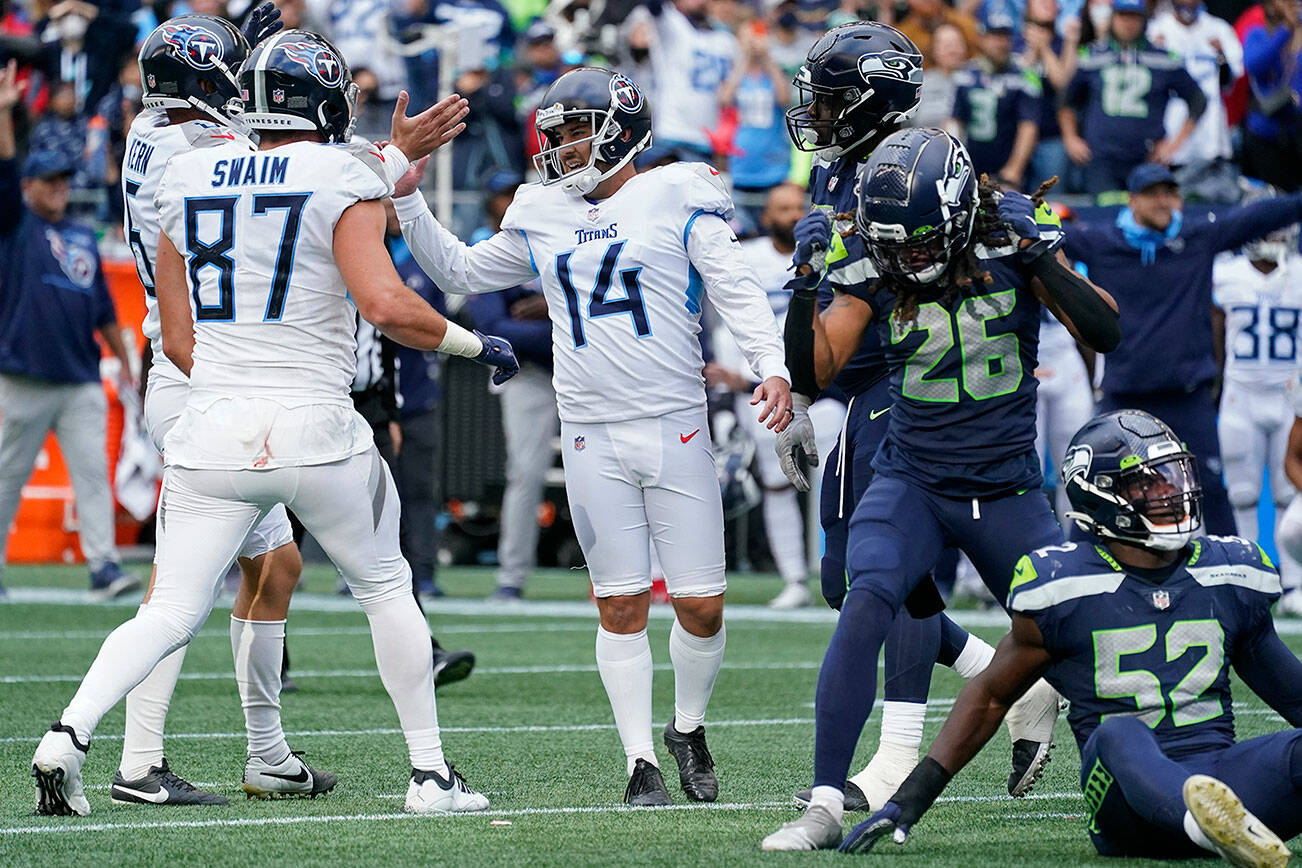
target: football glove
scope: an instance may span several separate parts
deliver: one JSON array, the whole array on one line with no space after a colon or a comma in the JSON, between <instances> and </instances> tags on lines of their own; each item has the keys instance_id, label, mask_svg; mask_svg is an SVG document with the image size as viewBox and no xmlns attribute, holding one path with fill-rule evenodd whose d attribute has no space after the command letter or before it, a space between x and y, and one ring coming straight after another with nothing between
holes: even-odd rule
<instances>
[{"instance_id":1,"label":"football glove","mask_svg":"<svg viewBox=\"0 0 1302 868\"><path fill-rule=\"evenodd\" d=\"M797 270L806 265L815 273L822 273L826 253L831 243L832 226L827 214L822 211L813 211L799 220L794 229L796 248L792 263Z\"/></svg>"},{"instance_id":2,"label":"football glove","mask_svg":"<svg viewBox=\"0 0 1302 868\"><path fill-rule=\"evenodd\" d=\"M799 492L808 492L811 487L801 460L809 467L816 467L819 461L813 425L808 413L811 402L806 396L792 392L792 409L793 417L787 427L776 435L775 446L783 473Z\"/></svg>"},{"instance_id":3,"label":"football glove","mask_svg":"<svg viewBox=\"0 0 1302 868\"><path fill-rule=\"evenodd\" d=\"M510 343L504 338L487 335L475 330L474 335L480 339L483 349L473 360L495 369L491 381L496 385L501 385L519 373L520 368Z\"/></svg>"},{"instance_id":4,"label":"football glove","mask_svg":"<svg viewBox=\"0 0 1302 868\"><path fill-rule=\"evenodd\" d=\"M883 807L866 820L854 826L842 841L837 850L844 853L868 853L879 840L889 835L896 844L903 844L907 839L911 826L901 821L902 808L893 801L888 801Z\"/></svg>"},{"instance_id":5,"label":"football glove","mask_svg":"<svg viewBox=\"0 0 1302 868\"><path fill-rule=\"evenodd\" d=\"M1051 248L1055 239L1042 237L1040 224L1036 217L1036 206L1030 198L1020 193L1003 193L998 199L998 218L1009 238L1009 242L1018 250L1020 257L1027 262L1037 258Z\"/></svg>"},{"instance_id":6,"label":"football glove","mask_svg":"<svg viewBox=\"0 0 1302 868\"><path fill-rule=\"evenodd\" d=\"M281 30L284 26L281 20L281 13L271 0L265 0L251 11L241 27L241 31L252 47Z\"/></svg>"}]
</instances>

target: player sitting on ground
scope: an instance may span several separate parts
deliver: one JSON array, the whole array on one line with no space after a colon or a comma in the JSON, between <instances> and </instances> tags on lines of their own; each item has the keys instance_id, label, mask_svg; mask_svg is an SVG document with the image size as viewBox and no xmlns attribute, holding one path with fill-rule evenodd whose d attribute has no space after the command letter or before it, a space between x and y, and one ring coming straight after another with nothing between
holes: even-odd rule
<instances>
[{"instance_id":1,"label":"player sitting on ground","mask_svg":"<svg viewBox=\"0 0 1302 868\"><path fill-rule=\"evenodd\" d=\"M296 513L344 575L370 623L378 671L398 713L412 768L404 809L420 813L484 810L488 805L444 759L437 718L429 628L411 593L410 570L399 548L399 504L392 476L375 447L371 428L354 409L348 392L356 366L354 324L358 312L399 343L464 356L496 368L499 383L519 370L507 342L468 332L449 322L401 282L383 245L384 199L392 190L383 163L406 158L395 148L386 156L370 145L350 145L356 87L342 58L328 41L312 33L290 29L255 47L240 71L239 84L249 103L243 119L263 133L256 152L220 129L169 161L155 195L162 231L155 274L164 353L191 382L186 406L164 442L168 466L160 502L158 574L150 604L109 636L67 709L40 741L33 760L39 814L89 814L81 779L89 739L101 717L147 675L161 658L189 641L207 617L224 574L252 529L281 502ZM452 97L442 103L424 154L464 129L465 101Z\"/></svg>"},{"instance_id":2,"label":"player sitting on ground","mask_svg":"<svg viewBox=\"0 0 1302 868\"><path fill-rule=\"evenodd\" d=\"M964 688L930 752L882 810L854 829L841 846L844 851L866 851L888 833L902 843L954 774L961 770L990 738L1011 702L1032 682L1044 676L1071 702L1070 723L1082 756L1081 787L1089 813L1088 833L1100 855L1170 859L1204 856L1212 849L1237 866L1285 866L1290 853L1281 841L1302 832L1302 728L1235 742L1230 668L1292 726L1302 725L1302 665L1275 633L1270 607L1282 592L1278 574L1257 544L1235 537L1193 537L1201 526L1201 498L1193 457L1164 423L1143 411L1120 410L1097 417L1077 433L1064 460L1062 474L1077 524L1093 537L1087 542L1044 547L1019 560L1010 592L1013 625L988 668Z\"/></svg>"}]
</instances>

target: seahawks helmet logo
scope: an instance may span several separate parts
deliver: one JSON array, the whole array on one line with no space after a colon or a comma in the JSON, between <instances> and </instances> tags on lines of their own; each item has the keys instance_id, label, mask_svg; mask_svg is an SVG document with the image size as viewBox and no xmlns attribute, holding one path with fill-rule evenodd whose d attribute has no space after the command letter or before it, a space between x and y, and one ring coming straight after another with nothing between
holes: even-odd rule
<instances>
[{"instance_id":1,"label":"seahawks helmet logo","mask_svg":"<svg viewBox=\"0 0 1302 868\"><path fill-rule=\"evenodd\" d=\"M645 102L642 92L634 82L623 74L616 74L611 79L609 84L613 105L628 112L636 112L640 110Z\"/></svg>"},{"instance_id":2,"label":"seahawks helmet logo","mask_svg":"<svg viewBox=\"0 0 1302 868\"><path fill-rule=\"evenodd\" d=\"M342 62L329 48L309 42L286 42L277 46L291 59L303 67L315 78L327 87L337 87L342 83L344 67Z\"/></svg>"},{"instance_id":3,"label":"seahawks helmet logo","mask_svg":"<svg viewBox=\"0 0 1302 868\"><path fill-rule=\"evenodd\" d=\"M1071 449L1063 463L1061 474L1064 483L1077 476L1086 476L1092 464L1093 454L1091 445L1083 444Z\"/></svg>"},{"instance_id":4,"label":"seahawks helmet logo","mask_svg":"<svg viewBox=\"0 0 1302 868\"><path fill-rule=\"evenodd\" d=\"M177 49L184 60L192 67L198 69L211 69L216 67L223 54L222 44L213 34L202 28L187 24L167 24L162 27L162 40Z\"/></svg>"},{"instance_id":5,"label":"seahawks helmet logo","mask_svg":"<svg viewBox=\"0 0 1302 868\"><path fill-rule=\"evenodd\" d=\"M858 64L859 73L866 80L870 80L873 75L896 79L901 81L921 83L921 68L914 56L895 51L882 51L861 55Z\"/></svg>"}]
</instances>

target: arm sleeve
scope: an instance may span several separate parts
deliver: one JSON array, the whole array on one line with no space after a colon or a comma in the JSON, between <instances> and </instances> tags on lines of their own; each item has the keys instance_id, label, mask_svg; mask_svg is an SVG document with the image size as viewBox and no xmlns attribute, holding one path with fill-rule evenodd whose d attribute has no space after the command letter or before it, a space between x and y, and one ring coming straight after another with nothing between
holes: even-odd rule
<instances>
[{"instance_id":1,"label":"arm sleeve","mask_svg":"<svg viewBox=\"0 0 1302 868\"><path fill-rule=\"evenodd\" d=\"M0 160L0 235L10 235L17 227L24 209L19 181L17 161L13 159Z\"/></svg>"},{"instance_id":2,"label":"arm sleeve","mask_svg":"<svg viewBox=\"0 0 1302 868\"><path fill-rule=\"evenodd\" d=\"M1302 220L1302 194L1295 193L1252 203L1209 216L1215 251L1230 250L1285 226Z\"/></svg>"},{"instance_id":3,"label":"arm sleeve","mask_svg":"<svg viewBox=\"0 0 1302 868\"><path fill-rule=\"evenodd\" d=\"M526 359L545 365L551 365L552 359L551 320L537 320L523 321L512 318L509 313L509 303L506 295L499 293L474 296L467 300L467 308L476 328L485 333L504 338L510 342L519 359Z\"/></svg>"},{"instance_id":4,"label":"arm sleeve","mask_svg":"<svg viewBox=\"0 0 1302 868\"><path fill-rule=\"evenodd\" d=\"M726 222L716 214L702 214L689 228L686 247L690 261L702 278L708 295L726 326L735 339L752 370L763 380L775 376L791 381L784 362L783 346L767 297L752 270L743 259L740 246Z\"/></svg>"},{"instance_id":5,"label":"arm sleeve","mask_svg":"<svg viewBox=\"0 0 1302 868\"><path fill-rule=\"evenodd\" d=\"M1187 104L1190 119L1196 121L1200 118L1207 108L1207 99L1201 89L1184 68L1178 68L1174 73L1170 89Z\"/></svg>"},{"instance_id":6,"label":"arm sleeve","mask_svg":"<svg viewBox=\"0 0 1302 868\"><path fill-rule=\"evenodd\" d=\"M404 237L416 261L444 292L463 294L490 292L518 285L537 276L524 233L518 230L504 230L473 246L466 245L438 222L430 211L421 193L393 199Z\"/></svg>"},{"instance_id":7,"label":"arm sleeve","mask_svg":"<svg viewBox=\"0 0 1302 868\"><path fill-rule=\"evenodd\" d=\"M1296 686L1302 683L1302 663L1283 642L1276 631L1268 609L1251 631L1251 637L1235 651L1234 668L1245 684L1293 727L1302 727L1302 693Z\"/></svg>"}]
</instances>

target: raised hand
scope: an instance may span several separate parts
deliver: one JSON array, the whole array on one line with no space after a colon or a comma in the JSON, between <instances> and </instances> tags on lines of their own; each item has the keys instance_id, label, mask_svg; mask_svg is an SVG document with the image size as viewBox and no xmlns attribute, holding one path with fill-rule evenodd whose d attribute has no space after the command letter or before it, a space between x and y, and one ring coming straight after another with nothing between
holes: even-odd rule
<instances>
[{"instance_id":1,"label":"raised hand","mask_svg":"<svg viewBox=\"0 0 1302 868\"><path fill-rule=\"evenodd\" d=\"M280 31L284 26L281 20L281 12L271 0L265 0L252 10L241 27L241 31L251 46L256 46L262 41Z\"/></svg>"},{"instance_id":2,"label":"raised hand","mask_svg":"<svg viewBox=\"0 0 1302 868\"><path fill-rule=\"evenodd\" d=\"M466 128L462 121L469 112L468 102L458 94L452 94L412 118L405 113L411 97L404 91L399 94L393 116L390 135L390 143L398 147L412 163L428 155L456 137Z\"/></svg>"},{"instance_id":3,"label":"raised hand","mask_svg":"<svg viewBox=\"0 0 1302 868\"><path fill-rule=\"evenodd\" d=\"M831 243L832 227L831 222L826 213L819 209L801 218L797 223L794 230L796 249L792 262L799 274L804 266L816 273L823 270L825 254Z\"/></svg>"},{"instance_id":4,"label":"raised hand","mask_svg":"<svg viewBox=\"0 0 1302 868\"><path fill-rule=\"evenodd\" d=\"M0 70L0 111L6 111L11 109L21 101L22 95L22 89L17 80L17 60L10 60L6 66Z\"/></svg>"}]
</instances>

